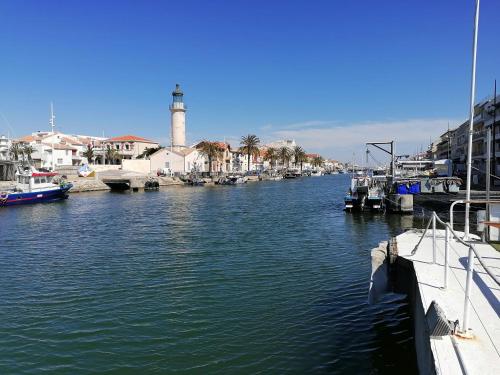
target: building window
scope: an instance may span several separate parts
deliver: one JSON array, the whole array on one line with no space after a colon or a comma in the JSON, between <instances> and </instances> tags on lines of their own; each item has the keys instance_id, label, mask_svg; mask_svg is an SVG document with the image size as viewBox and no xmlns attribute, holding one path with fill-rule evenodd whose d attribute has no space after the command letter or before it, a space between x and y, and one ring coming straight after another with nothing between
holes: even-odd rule
<instances>
[{"instance_id":1,"label":"building window","mask_svg":"<svg viewBox=\"0 0 500 375\"><path fill-rule=\"evenodd\" d=\"M116 150L120 150L120 145L118 144L115 145L116 149Z\"/></svg>"},{"instance_id":2,"label":"building window","mask_svg":"<svg viewBox=\"0 0 500 375\"><path fill-rule=\"evenodd\" d=\"M58 158L57 161L58 164L63 164L63 159L62 158Z\"/></svg>"},{"instance_id":3,"label":"building window","mask_svg":"<svg viewBox=\"0 0 500 375\"><path fill-rule=\"evenodd\" d=\"M130 150L130 145L128 144L126 144L125 147L126 150Z\"/></svg>"},{"instance_id":4,"label":"building window","mask_svg":"<svg viewBox=\"0 0 500 375\"><path fill-rule=\"evenodd\" d=\"M170 167L170 162L165 162L165 168L169 169Z\"/></svg>"}]
</instances>

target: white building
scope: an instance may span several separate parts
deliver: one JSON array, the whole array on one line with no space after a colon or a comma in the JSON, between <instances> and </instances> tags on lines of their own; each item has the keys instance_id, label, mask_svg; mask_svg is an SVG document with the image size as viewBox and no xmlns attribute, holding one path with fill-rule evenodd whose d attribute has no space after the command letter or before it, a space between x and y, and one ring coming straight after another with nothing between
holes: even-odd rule
<instances>
[{"instance_id":1,"label":"white building","mask_svg":"<svg viewBox=\"0 0 500 375\"><path fill-rule=\"evenodd\" d=\"M296 140L278 140L265 145L264 147L267 148L273 148L278 149L282 147L286 147L290 149L291 150L297 145L295 141Z\"/></svg>"},{"instance_id":2,"label":"white building","mask_svg":"<svg viewBox=\"0 0 500 375\"><path fill-rule=\"evenodd\" d=\"M163 148L150 156L151 172L156 172L160 170L168 170L175 174L187 174L195 171L200 172L208 172L208 164L205 157L195 148L184 148L180 150L172 150L169 148Z\"/></svg>"},{"instance_id":3,"label":"white building","mask_svg":"<svg viewBox=\"0 0 500 375\"><path fill-rule=\"evenodd\" d=\"M116 151L117 156L118 154L118 159L135 159L141 155L147 149L155 149L160 147L159 143L138 136L132 135L125 135L106 139L103 143L106 150L110 148Z\"/></svg>"},{"instance_id":4,"label":"white building","mask_svg":"<svg viewBox=\"0 0 500 375\"><path fill-rule=\"evenodd\" d=\"M10 156L9 153L11 145L11 141L6 137L3 135L1 135L0 138L0 160L10 160Z\"/></svg>"}]
</instances>

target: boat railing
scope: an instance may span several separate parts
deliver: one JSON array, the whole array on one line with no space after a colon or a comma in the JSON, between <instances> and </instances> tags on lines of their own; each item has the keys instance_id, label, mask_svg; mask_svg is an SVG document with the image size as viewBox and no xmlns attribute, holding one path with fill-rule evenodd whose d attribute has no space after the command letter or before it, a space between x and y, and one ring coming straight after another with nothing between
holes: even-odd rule
<instances>
[{"instance_id":1,"label":"boat railing","mask_svg":"<svg viewBox=\"0 0 500 375\"><path fill-rule=\"evenodd\" d=\"M496 284L500 286L500 281L492 271L485 263L475 247L473 242L462 238L461 235L455 232L451 224L445 222L439 218L435 211L433 212L421 237L411 253L411 256L415 254L427 233L432 225L432 238L433 264L436 264L437 251L436 240L436 227L438 223L445 227L445 244L443 285L443 289L447 289L448 285L449 269L449 255L450 239L454 238L460 243L468 248L468 255L467 268L466 285L463 312L463 320L461 326L461 333L467 334L469 327L470 298L472 286L472 278L474 270L474 256L479 262L483 268ZM467 201L470 202L478 203L478 201ZM456 204L460 202L465 203L464 201L457 201ZM453 207L449 209L452 213Z\"/></svg>"}]
</instances>

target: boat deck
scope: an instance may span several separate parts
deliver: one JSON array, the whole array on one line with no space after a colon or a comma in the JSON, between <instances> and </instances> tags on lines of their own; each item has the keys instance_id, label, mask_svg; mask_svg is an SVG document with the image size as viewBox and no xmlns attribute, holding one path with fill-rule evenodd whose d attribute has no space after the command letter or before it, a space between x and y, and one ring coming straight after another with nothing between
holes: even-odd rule
<instances>
[{"instance_id":1,"label":"boat deck","mask_svg":"<svg viewBox=\"0 0 500 375\"><path fill-rule=\"evenodd\" d=\"M471 374L498 374L500 370L500 306L499 302L500 294L500 288L485 271L476 258L474 264L473 285L470 299L471 303L469 325L473 334L473 338L467 339L454 336L458 344L458 351L454 348L451 336L446 336L442 339L431 339L431 348L433 353L436 371L440 374L460 374L465 372ZM437 231L437 249L436 264L433 264L432 235L432 229L425 236L415 255L410 254L422 235L422 231L409 231L397 237L398 249L398 255L413 262L423 307L426 311L433 300L437 302L443 310L448 320L453 321L458 319L461 326L463 320L468 254L468 248L454 240L450 240L449 257L450 268L447 289L443 290L444 278L444 259L445 241L444 230ZM477 244L476 248L486 264L496 276L500 276L500 253L488 244ZM463 362L461 366L459 354Z\"/></svg>"}]
</instances>

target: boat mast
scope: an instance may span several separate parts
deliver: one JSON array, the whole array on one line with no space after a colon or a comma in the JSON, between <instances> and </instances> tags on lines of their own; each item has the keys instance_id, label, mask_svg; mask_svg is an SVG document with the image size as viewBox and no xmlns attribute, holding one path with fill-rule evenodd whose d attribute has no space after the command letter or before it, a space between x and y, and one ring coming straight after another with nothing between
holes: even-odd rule
<instances>
[{"instance_id":1,"label":"boat mast","mask_svg":"<svg viewBox=\"0 0 500 375\"><path fill-rule=\"evenodd\" d=\"M55 118L53 108L53 102L51 102L51 113L49 121L50 127L51 125L52 139L51 145L52 157L52 170L54 173L55 169L55 164L54 145L54 139L55 131L54 133L55 123Z\"/></svg>"},{"instance_id":2,"label":"boat mast","mask_svg":"<svg viewBox=\"0 0 500 375\"><path fill-rule=\"evenodd\" d=\"M477 48L478 28L479 18L480 0L476 0L475 15L473 39L472 68L470 96L470 116L468 140L467 167L466 199L465 221L464 230L464 238L468 240L469 234L469 222L470 204L471 182L472 156L473 127L474 115L475 88L476 84L476 62Z\"/></svg>"}]
</instances>

